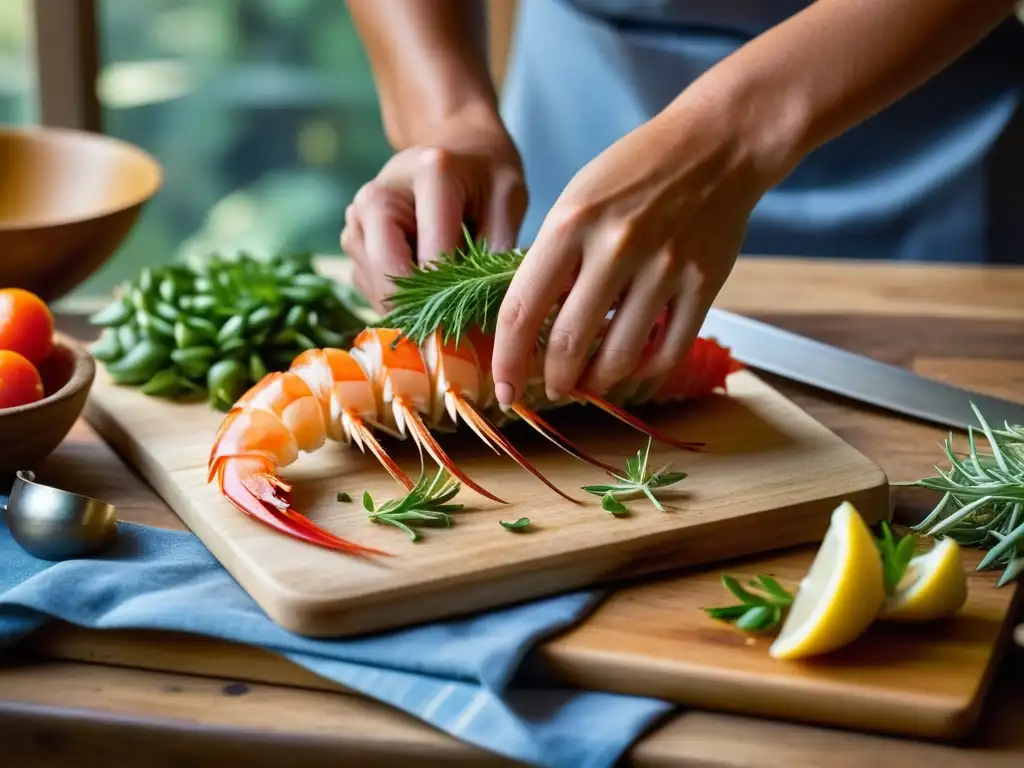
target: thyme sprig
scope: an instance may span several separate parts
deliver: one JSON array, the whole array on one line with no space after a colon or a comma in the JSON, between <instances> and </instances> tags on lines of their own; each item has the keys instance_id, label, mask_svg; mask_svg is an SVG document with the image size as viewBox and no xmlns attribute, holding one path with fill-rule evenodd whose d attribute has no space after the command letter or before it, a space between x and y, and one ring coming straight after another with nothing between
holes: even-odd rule
<instances>
[{"instance_id":1,"label":"thyme sprig","mask_svg":"<svg viewBox=\"0 0 1024 768\"><path fill-rule=\"evenodd\" d=\"M984 452L979 450L975 428L968 428L969 452L960 458L953 450L951 433L942 447L950 466L945 470L935 466L937 475L915 481L895 482L891 485L924 488L943 494L936 506L913 530L931 536L943 535L953 538L963 545L990 549L976 569L980 571L1002 566L1004 570L996 586L1001 587L1024 573L1024 426L1005 424L1003 429L992 429L975 404L970 403L991 450Z\"/></svg>"},{"instance_id":2,"label":"thyme sprig","mask_svg":"<svg viewBox=\"0 0 1024 768\"><path fill-rule=\"evenodd\" d=\"M418 541L419 535L414 528L420 526L451 527L450 513L463 509L465 505L448 503L457 495L461 488L461 484L453 480L446 470L440 468L432 480L421 474L413 488L403 498L387 500L377 508L368 491L363 491L362 502L372 522L394 526L404 531L412 541Z\"/></svg>"},{"instance_id":3,"label":"thyme sprig","mask_svg":"<svg viewBox=\"0 0 1024 768\"><path fill-rule=\"evenodd\" d=\"M393 308L380 322L380 326L401 329L404 336L417 343L423 343L435 330L442 329L444 341L458 341L469 328L476 326L486 333L492 333L495 328L498 309L524 256L520 249L498 252L489 250L485 240L475 241L463 224L466 246L441 255L434 264L423 266L415 266L411 274L392 277L395 289L389 300Z\"/></svg>"},{"instance_id":4,"label":"thyme sprig","mask_svg":"<svg viewBox=\"0 0 1024 768\"><path fill-rule=\"evenodd\" d=\"M714 619L733 623L737 628L750 632L761 632L772 628L779 624L785 612L793 604L794 596L770 576L759 574L756 581L750 580L747 585L764 593L762 594L753 593L741 586L734 577L723 574L721 578L722 584L736 597L740 600L740 604L703 609L708 616Z\"/></svg>"},{"instance_id":5,"label":"thyme sprig","mask_svg":"<svg viewBox=\"0 0 1024 768\"><path fill-rule=\"evenodd\" d=\"M583 491L602 497L602 508L616 516L624 516L629 513L621 501L646 496L660 511L666 511L655 495L655 491L678 483L687 477L687 472L668 470L672 463L667 463L658 470L651 473L648 466L652 441L650 437L644 449L638 450L637 454L627 460L625 477L614 473L608 473L621 482L614 484L603 484L582 486Z\"/></svg>"}]
</instances>

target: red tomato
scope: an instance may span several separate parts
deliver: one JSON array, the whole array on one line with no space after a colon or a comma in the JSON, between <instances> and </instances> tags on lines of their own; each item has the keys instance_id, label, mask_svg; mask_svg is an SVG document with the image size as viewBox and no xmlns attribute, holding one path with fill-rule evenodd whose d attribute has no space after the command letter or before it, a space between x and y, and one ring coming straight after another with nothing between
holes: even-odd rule
<instances>
[{"instance_id":1,"label":"red tomato","mask_svg":"<svg viewBox=\"0 0 1024 768\"><path fill-rule=\"evenodd\" d=\"M39 365L51 351L53 344L54 320L48 306L35 294L19 288L0 289L0 349L19 353L35 366Z\"/></svg>"},{"instance_id":2,"label":"red tomato","mask_svg":"<svg viewBox=\"0 0 1024 768\"><path fill-rule=\"evenodd\" d=\"M7 350L0 350L0 409L10 408L35 402L44 398L44 389L42 380L38 371L28 359L15 352Z\"/></svg>"}]
</instances>

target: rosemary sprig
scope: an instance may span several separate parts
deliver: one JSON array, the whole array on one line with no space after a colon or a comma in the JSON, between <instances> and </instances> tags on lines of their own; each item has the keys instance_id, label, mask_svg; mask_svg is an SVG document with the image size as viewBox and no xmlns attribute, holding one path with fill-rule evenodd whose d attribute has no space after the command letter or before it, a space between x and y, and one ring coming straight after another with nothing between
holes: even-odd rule
<instances>
[{"instance_id":1,"label":"rosemary sprig","mask_svg":"<svg viewBox=\"0 0 1024 768\"><path fill-rule=\"evenodd\" d=\"M654 491L676 484L687 477L687 473L679 471L667 471L672 464L668 463L653 473L647 468L652 441L650 437L645 447L627 460L625 476L608 473L621 482L614 484L604 484L583 486L581 490L602 497L602 508L616 516L624 516L629 512L620 501L646 496L657 509L665 511L663 506L656 497Z\"/></svg>"},{"instance_id":2,"label":"rosemary sprig","mask_svg":"<svg viewBox=\"0 0 1024 768\"><path fill-rule=\"evenodd\" d=\"M1004 570L996 586L1001 587L1024 572L1024 426L1005 424L1003 429L992 429L975 404L970 403L989 445L990 453L979 451L974 427L968 429L969 451L968 456L958 457L952 449L952 434L947 437L943 448L950 465L948 471L935 467L937 475L915 481L893 482L893 486L921 487L943 494L929 515L912 529L930 536L947 535L964 545L989 550L978 567L979 571L1001 566Z\"/></svg>"},{"instance_id":3,"label":"rosemary sprig","mask_svg":"<svg viewBox=\"0 0 1024 768\"><path fill-rule=\"evenodd\" d=\"M448 503L457 495L461 488L461 484L453 480L446 470L440 468L433 479L429 481L422 473L412 489L403 498L387 500L377 508L368 491L364 491L362 501L371 521L396 527L404 531L412 541L417 541L419 536L413 526L451 526L450 513L463 509L465 505Z\"/></svg>"},{"instance_id":4,"label":"rosemary sprig","mask_svg":"<svg viewBox=\"0 0 1024 768\"><path fill-rule=\"evenodd\" d=\"M444 341L457 340L471 327L477 326L486 333L493 332L499 307L516 271L525 256L519 249L501 252L490 252L485 241L474 241L467 228L462 225L467 247L442 254L434 264L422 267L415 266L411 274L392 278L396 289L390 298L393 309L379 322L381 326L401 329L404 336L420 344L437 329L443 329Z\"/></svg>"},{"instance_id":5,"label":"rosemary sprig","mask_svg":"<svg viewBox=\"0 0 1024 768\"><path fill-rule=\"evenodd\" d=\"M780 622L785 612L792 604L794 596L785 589L772 577L765 575L757 575L757 581L751 580L748 585L763 592L763 595L753 593L742 587L734 577L722 574L721 579L723 584L741 603L734 605L703 609L708 616L714 619L733 623L737 628L750 632L761 632L772 628Z\"/></svg>"}]
</instances>

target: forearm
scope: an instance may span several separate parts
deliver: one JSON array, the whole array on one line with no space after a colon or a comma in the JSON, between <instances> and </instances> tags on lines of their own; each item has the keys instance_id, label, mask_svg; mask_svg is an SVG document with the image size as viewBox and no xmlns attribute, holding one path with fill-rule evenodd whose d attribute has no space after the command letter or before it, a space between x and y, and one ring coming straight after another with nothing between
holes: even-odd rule
<instances>
[{"instance_id":1,"label":"forearm","mask_svg":"<svg viewBox=\"0 0 1024 768\"><path fill-rule=\"evenodd\" d=\"M893 103L945 68L1013 13L1014 0L818 0L804 10L760 36L704 74L668 111L679 109L681 120L693 103L730 102L729 117L767 167L772 183L779 181L807 154Z\"/></svg>"},{"instance_id":2,"label":"forearm","mask_svg":"<svg viewBox=\"0 0 1024 768\"><path fill-rule=\"evenodd\" d=\"M484 3L480 0L347 0L351 15L365 46L379 94L386 133L394 148L399 150L415 144L429 142L448 121L455 119L497 120L497 99L487 66L484 27Z\"/></svg>"}]
</instances>

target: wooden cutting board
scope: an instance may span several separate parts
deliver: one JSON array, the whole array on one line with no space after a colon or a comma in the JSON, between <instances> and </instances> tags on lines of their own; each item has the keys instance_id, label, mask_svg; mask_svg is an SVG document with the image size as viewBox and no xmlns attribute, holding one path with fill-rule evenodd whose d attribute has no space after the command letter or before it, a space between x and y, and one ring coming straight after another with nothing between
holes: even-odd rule
<instances>
[{"instance_id":1,"label":"wooden cutting board","mask_svg":"<svg viewBox=\"0 0 1024 768\"><path fill-rule=\"evenodd\" d=\"M968 601L956 617L929 624L901 625L878 622L852 644L829 655L797 662L774 661L767 652L775 633L753 637L706 617L701 608L733 602L719 583L720 567L661 578L657 582L628 586L616 592L580 625L540 646L527 663L526 672L549 686L553 682L594 690L652 697L690 707L922 738L949 740L969 734L981 713L992 676L1009 644L1008 637L1021 601L1017 582L995 589L998 574L973 572L982 555L974 550L964 550L965 568L970 572ZM32 637L24 646L32 655L331 691L346 689L271 652L216 640L167 632L92 631L59 624ZM726 572L744 578L760 573L774 573L787 588L795 589L813 559L817 547L805 546L767 557L757 556L727 565Z\"/></svg>"},{"instance_id":2,"label":"wooden cutting board","mask_svg":"<svg viewBox=\"0 0 1024 768\"><path fill-rule=\"evenodd\" d=\"M442 436L444 446L463 471L510 503L501 506L465 488L459 497L466 506L450 529L430 529L415 544L396 528L370 523L358 500L367 489L376 500L395 497L402 490L370 456L333 444L300 459L280 474L293 483L296 508L337 534L394 554L373 560L336 553L287 538L240 514L206 480L206 460L222 415L201 404L175 404L113 385L100 370L84 414L93 427L127 459L274 620L292 631L310 636L351 635L461 614L593 584L821 540L834 506L844 499L854 502L870 524L890 515L887 477L879 467L748 371L732 375L729 395L642 413L655 426L682 439L704 441L708 450L695 454L655 444L650 458L657 466L669 460L689 474L664 513L647 504L632 501L633 515L616 519L579 487L605 481L603 472L568 456L521 424L507 431L512 440L556 485L581 500L576 506L560 498L509 460L496 456L470 433ZM595 408L572 407L550 417L560 430L597 458L617 467L645 444L646 437ZM418 470L417 453L410 443L387 440L386 446L414 478ZM532 520L531 530L516 534L498 524L525 516ZM353 503L337 502L338 492L348 492Z\"/></svg>"},{"instance_id":3,"label":"wooden cutting board","mask_svg":"<svg viewBox=\"0 0 1024 768\"><path fill-rule=\"evenodd\" d=\"M1020 603L1019 584L993 588L998 572L974 573L982 552L963 551L970 582L969 600L958 616L940 623L906 626L877 623L855 643L831 655L804 662L777 662L766 655L771 636L753 639L732 628L706 618L700 608L731 600L717 580L722 571L743 578L759 573L775 574L787 587L794 587L813 559L816 544L661 577L618 590L578 626L541 644L532 658L533 672L555 681L589 688L660 697L683 705L912 736L947 739L967 733L979 713ZM32 655L218 677L227 681L265 682L321 690L343 690L338 686L268 651L190 635L148 631L94 631L58 624L25 640L21 648ZM115 503L121 519L150 525L181 527L169 509L85 425L79 425L42 469L47 481Z\"/></svg>"}]
</instances>

